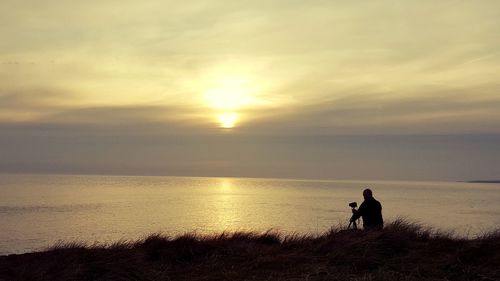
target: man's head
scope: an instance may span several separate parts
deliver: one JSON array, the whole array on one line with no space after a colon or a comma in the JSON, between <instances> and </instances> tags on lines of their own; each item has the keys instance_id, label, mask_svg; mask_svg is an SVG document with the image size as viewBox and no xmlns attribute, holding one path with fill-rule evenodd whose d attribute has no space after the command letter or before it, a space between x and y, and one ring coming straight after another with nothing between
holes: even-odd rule
<instances>
[{"instance_id":1,"label":"man's head","mask_svg":"<svg viewBox=\"0 0 500 281\"><path fill-rule=\"evenodd\" d=\"M371 189L368 188L363 191L363 196L365 200L368 200L373 198L373 194L371 190Z\"/></svg>"}]
</instances>

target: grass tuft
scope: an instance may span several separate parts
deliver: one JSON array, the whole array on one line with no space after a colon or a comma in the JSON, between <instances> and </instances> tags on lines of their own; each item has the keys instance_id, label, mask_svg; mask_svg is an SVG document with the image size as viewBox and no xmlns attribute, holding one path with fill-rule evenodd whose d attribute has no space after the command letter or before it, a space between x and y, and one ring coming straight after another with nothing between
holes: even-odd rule
<instances>
[{"instance_id":1,"label":"grass tuft","mask_svg":"<svg viewBox=\"0 0 500 281\"><path fill-rule=\"evenodd\" d=\"M232 280L446 280L500 280L500 230L489 232L472 239L457 238L454 234L433 229L400 218L388 224L383 230L364 231L335 227L320 235L283 234L273 230L261 233L253 232L226 232L210 235L188 233L174 238L157 232L136 242L120 241L110 244L89 244L74 242L66 243L60 242L44 251L19 255L0 256L0 280Z\"/></svg>"}]
</instances>

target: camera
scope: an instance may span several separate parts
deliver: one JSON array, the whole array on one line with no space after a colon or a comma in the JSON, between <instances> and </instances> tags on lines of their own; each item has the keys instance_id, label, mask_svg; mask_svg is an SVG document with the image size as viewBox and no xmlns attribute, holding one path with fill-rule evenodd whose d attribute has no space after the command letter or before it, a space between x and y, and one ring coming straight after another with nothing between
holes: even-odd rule
<instances>
[{"instance_id":1,"label":"camera","mask_svg":"<svg viewBox=\"0 0 500 281\"><path fill-rule=\"evenodd\" d=\"M349 202L349 207L354 208L358 207L357 206L357 202L351 202L350 204Z\"/></svg>"}]
</instances>

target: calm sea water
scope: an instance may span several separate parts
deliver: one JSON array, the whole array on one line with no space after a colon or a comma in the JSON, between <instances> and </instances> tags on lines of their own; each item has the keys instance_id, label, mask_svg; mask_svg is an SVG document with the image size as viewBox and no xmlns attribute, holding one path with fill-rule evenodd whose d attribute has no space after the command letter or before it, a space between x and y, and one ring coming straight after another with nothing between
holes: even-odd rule
<instances>
[{"instance_id":1,"label":"calm sea water","mask_svg":"<svg viewBox=\"0 0 500 281\"><path fill-rule=\"evenodd\" d=\"M237 230L265 231L271 228L285 232L308 233L320 233L336 225L345 224L350 216L349 202L354 201L361 203L363 187L372 187L375 196L383 205L383 215L387 222L399 216L445 230L455 230L458 234L473 236L500 226L500 184L476 184L448 182L379 182L335 181L308 181L265 179L101 176L0 175L0 254L18 253L42 249L60 241L111 242L122 239L133 240L154 232L161 232L172 235L188 232L208 233Z\"/></svg>"}]
</instances>

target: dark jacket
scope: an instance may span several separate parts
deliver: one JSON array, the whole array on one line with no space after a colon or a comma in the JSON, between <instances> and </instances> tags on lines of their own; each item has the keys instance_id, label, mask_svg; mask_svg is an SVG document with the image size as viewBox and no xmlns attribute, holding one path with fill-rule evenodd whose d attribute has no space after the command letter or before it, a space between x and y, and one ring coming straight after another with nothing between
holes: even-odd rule
<instances>
[{"instance_id":1,"label":"dark jacket","mask_svg":"<svg viewBox=\"0 0 500 281\"><path fill-rule=\"evenodd\" d=\"M380 202L373 198L365 200L360 206L357 212L354 214L353 219L357 219L361 216L363 219L363 227L366 229L380 229L383 227L382 208Z\"/></svg>"}]
</instances>

